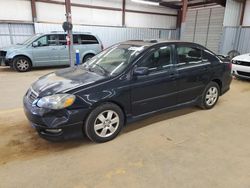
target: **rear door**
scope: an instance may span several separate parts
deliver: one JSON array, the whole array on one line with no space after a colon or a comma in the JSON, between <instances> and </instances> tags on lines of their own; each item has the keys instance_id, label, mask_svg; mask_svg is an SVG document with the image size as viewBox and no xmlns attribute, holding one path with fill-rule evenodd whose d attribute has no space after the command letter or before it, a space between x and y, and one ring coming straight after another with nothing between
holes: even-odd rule
<instances>
[{"instance_id":1,"label":"rear door","mask_svg":"<svg viewBox=\"0 0 250 188\"><path fill-rule=\"evenodd\" d=\"M172 46L166 45L152 50L142 61L138 63L137 67L149 67L149 74L144 76L138 76L131 81L131 94L132 112L133 116L137 116L143 114L145 114L176 105L176 100L177 98L175 94L176 90L176 79L175 81L176 72L173 65L173 61Z\"/></svg>"},{"instance_id":2,"label":"rear door","mask_svg":"<svg viewBox=\"0 0 250 188\"><path fill-rule=\"evenodd\" d=\"M211 62L207 61L204 61L202 57L202 49L195 45L185 44L180 44L176 45L176 54L177 60L176 69L178 73L177 87L178 89L178 103L184 103L189 102L196 99L197 97L201 95L205 87L208 83L211 78Z\"/></svg>"},{"instance_id":3,"label":"rear door","mask_svg":"<svg viewBox=\"0 0 250 188\"><path fill-rule=\"evenodd\" d=\"M69 58L69 54L66 38L66 34L58 34L58 38L57 49L56 48L57 52L57 53L59 57L58 65L70 65Z\"/></svg>"}]
</instances>

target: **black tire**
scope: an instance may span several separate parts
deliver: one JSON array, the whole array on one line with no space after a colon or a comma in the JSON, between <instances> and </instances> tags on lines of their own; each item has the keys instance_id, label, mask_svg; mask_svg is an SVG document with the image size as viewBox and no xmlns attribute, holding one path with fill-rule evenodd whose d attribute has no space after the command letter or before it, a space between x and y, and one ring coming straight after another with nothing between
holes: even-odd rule
<instances>
[{"instance_id":1,"label":"black tire","mask_svg":"<svg viewBox=\"0 0 250 188\"><path fill-rule=\"evenodd\" d=\"M16 71L21 72L25 72L30 71L32 66L31 62L28 58L23 56L18 56L20 57L15 57L13 61L13 66Z\"/></svg>"},{"instance_id":2,"label":"black tire","mask_svg":"<svg viewBox=\"0 0 250 188\"><path fill-rule=\"evenodd\" d=\"M84 56L82 63L84 63L93 57L95 56L92 54L88 54Z\"/></svg>"},{"instance_id":3,"label":"black tire","mask_svg":"<svg viewBox=\"0 0 250 188\"><path fill-rule=\"evenodd\" d=\"M204 109L209 109L213 108L216 104L219 98L220 94L220 89L219 85L215 82L210 82L206 87L202 95L202 100L200 105L199 106ZM215 99L215 93L212 98L211 94L211 98L209 98L209 93L211 93L212 89L211 91L212 88L217 91L217 96ZM208 101L208 100L211 99L211 101L210 105ZM212 100L213 97L214 100Z\"/></svg>"},{"instance_id":4,"label":"black tire","mask_svg":"<svg viewBox=\"0 0 250 188\"><path fill-rule=\"evenodd\" d=\"M109 141L115 138L119 133L123 127L124 123L124 116L123 112L120 108L120 107L112 103L105 103L97 107L90 113L85 122L84 129L84 131L88 138L94 142L100 143ZM105 122L108 121L108 113L115 112L110 119L109 125L105 125ZM112 120L116 119L114 117L118 117L119 123L113 123L114 126L111 125ZM103 115L104 118L105 117L104 121L100 121L99 117ZM99 136L101 135L103 131L108 135L103 136ZM107 113L107 116L104 114ZM111 128L112 126L112 130L111 132ZM96 127L99 126L98 128Z\"/></svg>"}]
</instances>

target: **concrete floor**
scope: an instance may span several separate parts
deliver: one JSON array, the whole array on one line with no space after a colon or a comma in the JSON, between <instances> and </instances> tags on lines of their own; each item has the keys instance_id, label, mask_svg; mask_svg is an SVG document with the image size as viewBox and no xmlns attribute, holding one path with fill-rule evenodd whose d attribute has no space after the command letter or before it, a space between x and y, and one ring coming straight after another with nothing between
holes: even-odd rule
<instances>
[{"instance_id":1,"label":"concrete floor","mask_svg":"<svg viewBox=\"0 0 250 188\"><path fill-rule=\"evenodd\" d=\"M54 70L37 70L27 73L18 73L0 67L0 186L5 188L12 187L51 187L98 188L125 187L190 188L250 188L250 182L250 82L237 80L233 81L230 91L220 99L217 105L214 109L206 111L193 107L158 115L125 127L122 133L113 141L102 144L94 144L86 139L55 143L51 143L39 138L35 131L31 128L23 113L21 99L31 82L38 77Z\"/></svg>"}]
</instances>

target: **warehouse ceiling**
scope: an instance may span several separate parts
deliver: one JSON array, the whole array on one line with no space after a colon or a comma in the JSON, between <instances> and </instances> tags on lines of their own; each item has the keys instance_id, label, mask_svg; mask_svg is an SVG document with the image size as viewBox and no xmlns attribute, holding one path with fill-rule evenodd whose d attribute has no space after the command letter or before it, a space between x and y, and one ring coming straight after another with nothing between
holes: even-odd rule
<instances>
[{"instance_id":1,"label":"warehouse ceiling","mask_svg":"<svg viewBox=\"0 0 250 188\"><path fill-rule=\"evenodd\" d=\"M188 0L188 7L204 7L218 5L225 7L226 3L226 0ZM182 5L182 0L144 0L142 1L148 2L159 3L159 5L167 7L176 9L180 9Z\"/></svg>"}]
</instances>

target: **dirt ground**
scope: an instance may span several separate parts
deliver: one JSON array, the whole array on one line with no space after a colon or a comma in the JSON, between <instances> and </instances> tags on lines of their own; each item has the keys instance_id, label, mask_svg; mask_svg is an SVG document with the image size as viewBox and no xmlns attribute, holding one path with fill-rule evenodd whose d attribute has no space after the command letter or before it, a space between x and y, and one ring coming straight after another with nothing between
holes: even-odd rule
<instances>
[{"instance_id":1,"label":"dirt ground","mask_svg":"<svg viewBox=\"0 0 250 188\"><path fill-rule=\"evenodd\" d=\"M100 188L122 187L192 188L250 188L250 85L250 81L233 80L230 91L221 97L216 107L208 111L193 107L162 114L126 126L120 135L113 141L102 144L94 144L85 138L57 143L51 143L40 138L26 119L22 110L22 97L29 86L36 78L55 69L41 69L26 73L17 73L5 68L0 68L0 187L6 188L11 187L41 187Z\"/></svg>"}]
</instances>

